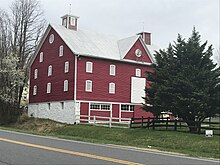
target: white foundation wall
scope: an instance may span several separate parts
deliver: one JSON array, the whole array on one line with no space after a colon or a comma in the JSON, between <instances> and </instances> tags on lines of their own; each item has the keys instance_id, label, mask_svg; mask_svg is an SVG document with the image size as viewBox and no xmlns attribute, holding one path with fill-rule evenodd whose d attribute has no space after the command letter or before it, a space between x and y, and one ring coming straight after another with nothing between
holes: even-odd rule
<instances>
[{"instance_id":1,"label":"white foundation wall","mask_svg":"<svg viewBox=\"0 0 220 165\"><path fill-rule=\"evenodd\" d=\"M28 115L31 116L38 118L42 118L49 119L64 123L73 124L77 121L75 121L74 104L74 101L62 101L64 102L59 102L41 103L30 103L28 106Z\"/></svg>"}]
</instances>

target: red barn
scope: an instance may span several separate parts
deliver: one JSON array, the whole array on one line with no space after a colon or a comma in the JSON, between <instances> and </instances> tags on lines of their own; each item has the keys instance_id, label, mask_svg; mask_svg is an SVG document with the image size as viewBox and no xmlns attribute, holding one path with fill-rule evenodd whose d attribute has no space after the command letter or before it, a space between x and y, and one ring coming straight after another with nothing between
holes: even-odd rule
<instances>
[{"instance_id":1,"label":"red barn","mask_svg":"<svg viewBox=\"0 0 220 165\"><path fill-rule=\"evenodd\" d=\"M74 124L79 122L79 115L118 117L116 118L145 117L152 116L152 113L143 111L141 107L144 101L142 98L145 94L144 89L146 85L146 76L145 71L150 70L149 65L155 62L152 55L157 48L151 44L151 33L143 32L127 38L121 39L116 37L78 29L78 17L70 15L66 15L62 17L62 25L56 25L50 24L47 29L37 49L31 64L30 73L30 87L28 115L41 118L47 118L61 122Z\"/></svg>"}]
</instances>

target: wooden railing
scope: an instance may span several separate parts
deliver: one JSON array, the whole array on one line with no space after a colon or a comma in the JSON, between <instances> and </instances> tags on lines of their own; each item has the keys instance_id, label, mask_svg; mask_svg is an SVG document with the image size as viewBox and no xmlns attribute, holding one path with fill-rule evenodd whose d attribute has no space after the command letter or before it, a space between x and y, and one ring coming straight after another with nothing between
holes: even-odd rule
<instances>
[{"instance_id":1,"label":"wooden railing","mask_svg":"<svg viewBox=\"0 0 220 165\"><path fill-rule=\"evenodd\" d=\"M155 129L159 127L167 130L170 129L171 129L175 131L187 130L181 128L189 128L193 129L199 134L204 132L204 130L214 130L214 134L219 135L220 135L220 122L210 122L202 121L204 122L196 121L192 121L180 120L174 119L176 120L171 120L168 118L145 118L141 117L143 118L131 118L130 128L150 128ZM191 126L188 125L193 125Z\"/></svg>"},{"instance_id":2,"label":"wooden railing","mask_svg":"<svg viewBox=\"0 0 220 165\"><path fill-rule=\"evenodd\" d=\"M90 124L100 126L113 127L119 127L128 128L130 127L131 119L132 118L120 118L112 117L96 116L80 115L78 117L81 124Z\"/></svg>"}]
</instances>

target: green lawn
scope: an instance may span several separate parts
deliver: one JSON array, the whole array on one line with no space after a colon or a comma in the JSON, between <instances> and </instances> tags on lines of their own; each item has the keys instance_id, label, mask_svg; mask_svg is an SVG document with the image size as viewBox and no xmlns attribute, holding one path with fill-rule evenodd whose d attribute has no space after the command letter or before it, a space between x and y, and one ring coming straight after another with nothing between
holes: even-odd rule
<instances>
[{"instance_id":1,"label":"green lawn","mask_svg":"<svg viewBox=\"0 0 220 165\"><path fill-rule=\"evenodd\" d=\"M0 127L1 128L37 134L53 136L62 138L78 140L83 141L106 144L114 144L147 148L162 150L163 151L176 152L192 156L201 157L215 158L220 159L219 152L220 154L220 136L216 136L207 138L205 135L192 134L190 133L173 131L145 129L138 128L134 129L118 128L111 128L86 125L69 125L58 123L49 120L37 119L32 119L26 119L15 124L8 126Z\"/></svg>"}]
</instances>

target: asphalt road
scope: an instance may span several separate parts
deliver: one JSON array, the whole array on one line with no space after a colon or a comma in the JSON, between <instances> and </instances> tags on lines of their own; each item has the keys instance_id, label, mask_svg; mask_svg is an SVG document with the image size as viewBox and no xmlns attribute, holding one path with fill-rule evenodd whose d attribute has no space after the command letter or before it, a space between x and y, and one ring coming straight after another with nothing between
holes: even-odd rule
<instances>
[{"instance_id":1,"label":"asphalt road","mask_svg":"<svg viewBox=\"0 0 220 165\"><path fill-rule=\"evenodd\" d=\"M104 145L73 141L54 138L31 135L20 133L13 132L9 131L0 130L0 165L56 165L86 164L92 164L96 165L101 164L143 164L150 165L157 164L173 165L171 164L192 165L219 165L220 163L219 161L201 159L163 153L150 151L146 151L139 149L129 148L110 145Z\"/></svg>"}]
</instances>

